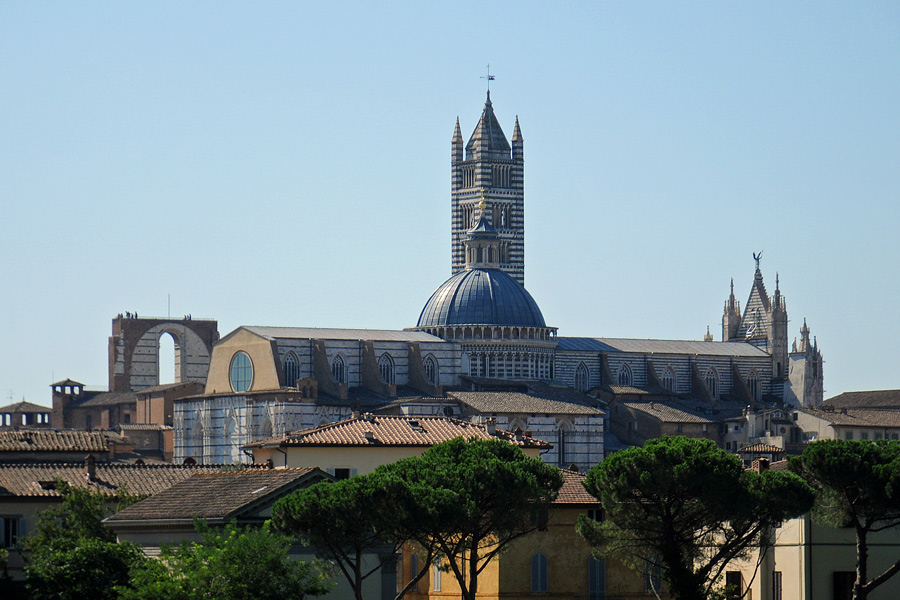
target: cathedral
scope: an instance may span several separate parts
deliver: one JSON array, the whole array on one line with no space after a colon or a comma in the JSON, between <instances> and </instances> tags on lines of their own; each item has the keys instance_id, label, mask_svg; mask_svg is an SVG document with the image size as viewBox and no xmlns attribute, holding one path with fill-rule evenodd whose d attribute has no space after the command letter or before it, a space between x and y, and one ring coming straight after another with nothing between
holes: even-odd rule
<instances>
[{"instance_id":1,"label":"cathedral","mask_svg":"<svg viewBox=\"0 0 900 600\"><path fill-rule=\"evenodd\" d=\"M722 420L748 410L787 406L816 406L823 400L822 356L805 323L789 349L787 307L777 276L774 294L767 293L758 257L748 300L742 313L732 283L722 319L722 340L714 342L709 330L702 340L669 340L558 336L524 285L524 139L517 117L510 143L502 129L488 92L479 120L465 145L458 118L451 141L451 274L426 301L415 325L404 330L328 329L301 327L239 327L213 345L203 393L174 400L175 459L208 462L248 461L241 449L247 443L337 421L361 412L458 418L527 433L554 445L542 458L554 464L586 469L603 459L608 444L632 443L645 415L678 426L704 421L702 434L720 441L727 427Z\"/></svg>"}]
</instances>

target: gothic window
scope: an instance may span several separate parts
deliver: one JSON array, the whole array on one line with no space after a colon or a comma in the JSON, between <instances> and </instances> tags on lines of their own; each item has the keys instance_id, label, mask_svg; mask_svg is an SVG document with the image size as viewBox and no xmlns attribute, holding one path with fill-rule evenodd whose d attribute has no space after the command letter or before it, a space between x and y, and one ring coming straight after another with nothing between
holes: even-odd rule
<instances>
[{"instance_id":1,"label":"gothic window","mask_svg":"<svg viewBox=\"0 0 900 600\"><path fill-rule=\"evenodd\" d=\"M223 462L230 463L239 462L240 458L236 458L236 453L239 452L235 437L236 426L235 419L232 417L227 420L224 430L224 458Z\"/></svg>"},{"instance_id":2,"label":"gothic window","mask_svg":"<svg viewBox=\"0 0 900 600\"><path fill-rule=\"evenodd\" d=\"M272 437L272 424L271 420L267 417L265 417L260 424L258 429L259 437L263 438Z\"/></svg>"},{"instance_id":3,"label":"gothic window","mask_svg":"<svg viewBox=\"0 0 900 600\"><path fill-rule=\"evenodd\" d=\"M670 366L663 372L662 383L664 388L675 393L676 389L676 376L673 368Z\"/></svg>"},{"instance_id":4,"label":"gothic window","mask_svg":"<svg viewBox=\"0 0 900 600\"><path fill-rule=\"evenodd\" d=\"M394 364L391 356L387 353L383 353L378 360L378 366L383 381L388 384L395 384L394 373Z\"/></svg>"},{"instance_id":5,"label":"gothic window","mask_svg":"<svg viewBox=\"0 0 900 600\"><path fill-rule=\"evenodd\" d=\"M761 397L760 394L760 385L759 376L757 372L754 370L749 373L747 381L751 396L755 401L759 401Z\"/></svg>"},{"instance_id":6,"label":"gothic window","mask_svg":"<svg viewBox=\"0 0 900 600\"><path fill-rule=\"evenodd\" d=\"M624 386L631 386L633 383L633 377L632 370L629 364L623 363L620 368L618 374L618 384Z\"/></svg>"},{"instance_id":7,"label":"gothic window","mask_svg":"<svg viewBox=\"0 0 900 600\"><path fill-rule=\"evenodd\" d=\"M504 228L507 227L507 210L506 208L502 208L500 214L500 226Z\"/></svg>"},{"instance_id":8,"label":"gothic window","mask_svg":"<svg viewBox=\"0 0 900 600\"><path fill-rule=\"evenodd\" d=\"M588 369L584 363L580 363L576 369L575 376L575 389L580 392L584 392L588 390L590 386L590 374Z\"/></svg>"},{"instance_id":9,"label":"gothic window","mask_svg":"<svg viewBox=\"0 0 900 600\"><path fill-rule=\"evenodd\" d=\"M548 592L548 564L547 557L540 552L532 556L531 563L531 592Z\"/></svg>"},{"instance_id":10,"label":"gothic window","mask_svg":"<svg viewBox=\"0 0 900 600\"><path fill-rule=\"evenodd\" d=\"M717 372L714 368L711 367L707 369L705 377L705 382L711 396L715 400L717 400L719 396L719 384Z\"/></svg>"},{"instance_id":11,"label":"gothic window","mask_svg":"<svg viewBox=\"0 0 900 600\"><path fill-rule=\"evenodd\" d=\"M340 355L336 355L332 361L332 373L334 378L336 382L341 383L345 383L346 381L345 365L343 357Z\"/></svg>"},{"instance_id":12,"label":"gothic window","mask_svg":"<svg viewBox=\"0 0 900 600\"><path fill-rule=\"evenodd\" d=\"M300 379L300 373L299 360L295 353L291 350L286 356L283 363L283 370L285 381L285 385L289 387L294 387L298 379Z\"/></svg>"},{"instance_id":13,"label":"gothic window","mask_svg":"<svg viewBox=\"0 0 900 600\"><path fill-rule=\"evenodd\" d=\"M244 392L250 389L253 378L253 369L252 362L248 354L242 351L239 351L233 356L230 367L230 380L233 391L238 392Z\"/></svg>"},{"instance_id":14,"label":"gothic window","mask_svg":"<svg viewBox=\"0 0 900 600\"><path fill-rule=\"evenodd\" d=\"M557 437L557 450L558 456L557 465L562 468L568 467L568 461L567 442L570 435L571 425L565 421L558 424Z\"/></svg>"},{"instance_id":15,"label":"gothic window","mask_svg":"<svg viewBox=\"0 0 900 600\"><path fill-rule=\"evenodd\" d=\"M439 371L437 362L433 356L431 354L425 358L424 363L425 372L427 380L433 385L437 385L439 380Z\"/></svg>"}]
</instances>

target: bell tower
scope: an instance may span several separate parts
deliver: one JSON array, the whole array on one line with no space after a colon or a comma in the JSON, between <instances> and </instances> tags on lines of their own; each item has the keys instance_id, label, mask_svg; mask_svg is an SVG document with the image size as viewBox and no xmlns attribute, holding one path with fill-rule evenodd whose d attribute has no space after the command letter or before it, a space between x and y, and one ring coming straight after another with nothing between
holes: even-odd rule
<instances>
[{"instance_id":1,"label":"bell tower","mask_svg":"<svg viewBox=\"0 0 900 600\"><path fill-rule=\"evenodd\" d=\"M517 117L515 123L511 146L497 120L488 91L482 114L474 131L464 149L458 118L451 143L451 251L452 273L456 274L466 268L466 253L465 242L468 231L483 217L496 231L499 239L498 254L498 267L524 285L524 227L523 140ZM483 200L490 207L483 216L479 211L479 206Z\"/></svg>"}]
</instances>

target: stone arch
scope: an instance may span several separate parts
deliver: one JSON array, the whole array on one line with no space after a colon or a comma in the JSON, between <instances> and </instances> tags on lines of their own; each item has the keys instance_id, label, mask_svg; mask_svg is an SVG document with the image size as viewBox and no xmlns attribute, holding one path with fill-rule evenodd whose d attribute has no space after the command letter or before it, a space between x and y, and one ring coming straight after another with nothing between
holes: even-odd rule
<instances>
[{"instance_id":1,"label":"stone arch","mask_svg":"<svg viewBox=\"0 0 900 600\"><path fill-rule=\"evenodd\" d=\"M175 342L175 383L181 383L191 381L205 383L208 372L212 347L219 338L216 320L194 320L187 316L182 319L142 318L117 316L113 321L112 334L109 339L109 391L137 391L157 385L159 381L159 345L161 336L169 334Z\"/></svg>"}]
</instances>

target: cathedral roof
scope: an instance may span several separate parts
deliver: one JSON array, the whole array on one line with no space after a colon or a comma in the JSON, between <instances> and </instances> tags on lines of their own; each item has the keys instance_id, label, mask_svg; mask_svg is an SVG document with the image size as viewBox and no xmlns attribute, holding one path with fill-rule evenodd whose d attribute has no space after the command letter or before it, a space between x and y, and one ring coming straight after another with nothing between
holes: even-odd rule
<instances>
[{"instance_id":1,"label":"cathedral roof","mask_svg":"<svg viewBox=\"0 0 900 600\"><path fill-rule=\"evenodd\" d=\"M510 159L511 153L511 148L494 113L489 91L482 115L471 137L466 146L466 159L471 160L476 158L476 154L486 158Z\"/></svg>"},{"instance_id":2,"label":"cathedral roof","mask_svg":"<svg viewBox=\"0 0 900 600\"><path fill-rule=\"evenodd\" d=\"M421 312L417 327L435 327L457 325L485 325L547 327L537 304L524 287L508 274L500 270L472 268L458 273L441 285L432 295Z\"/></svg>"}]
</instances>

